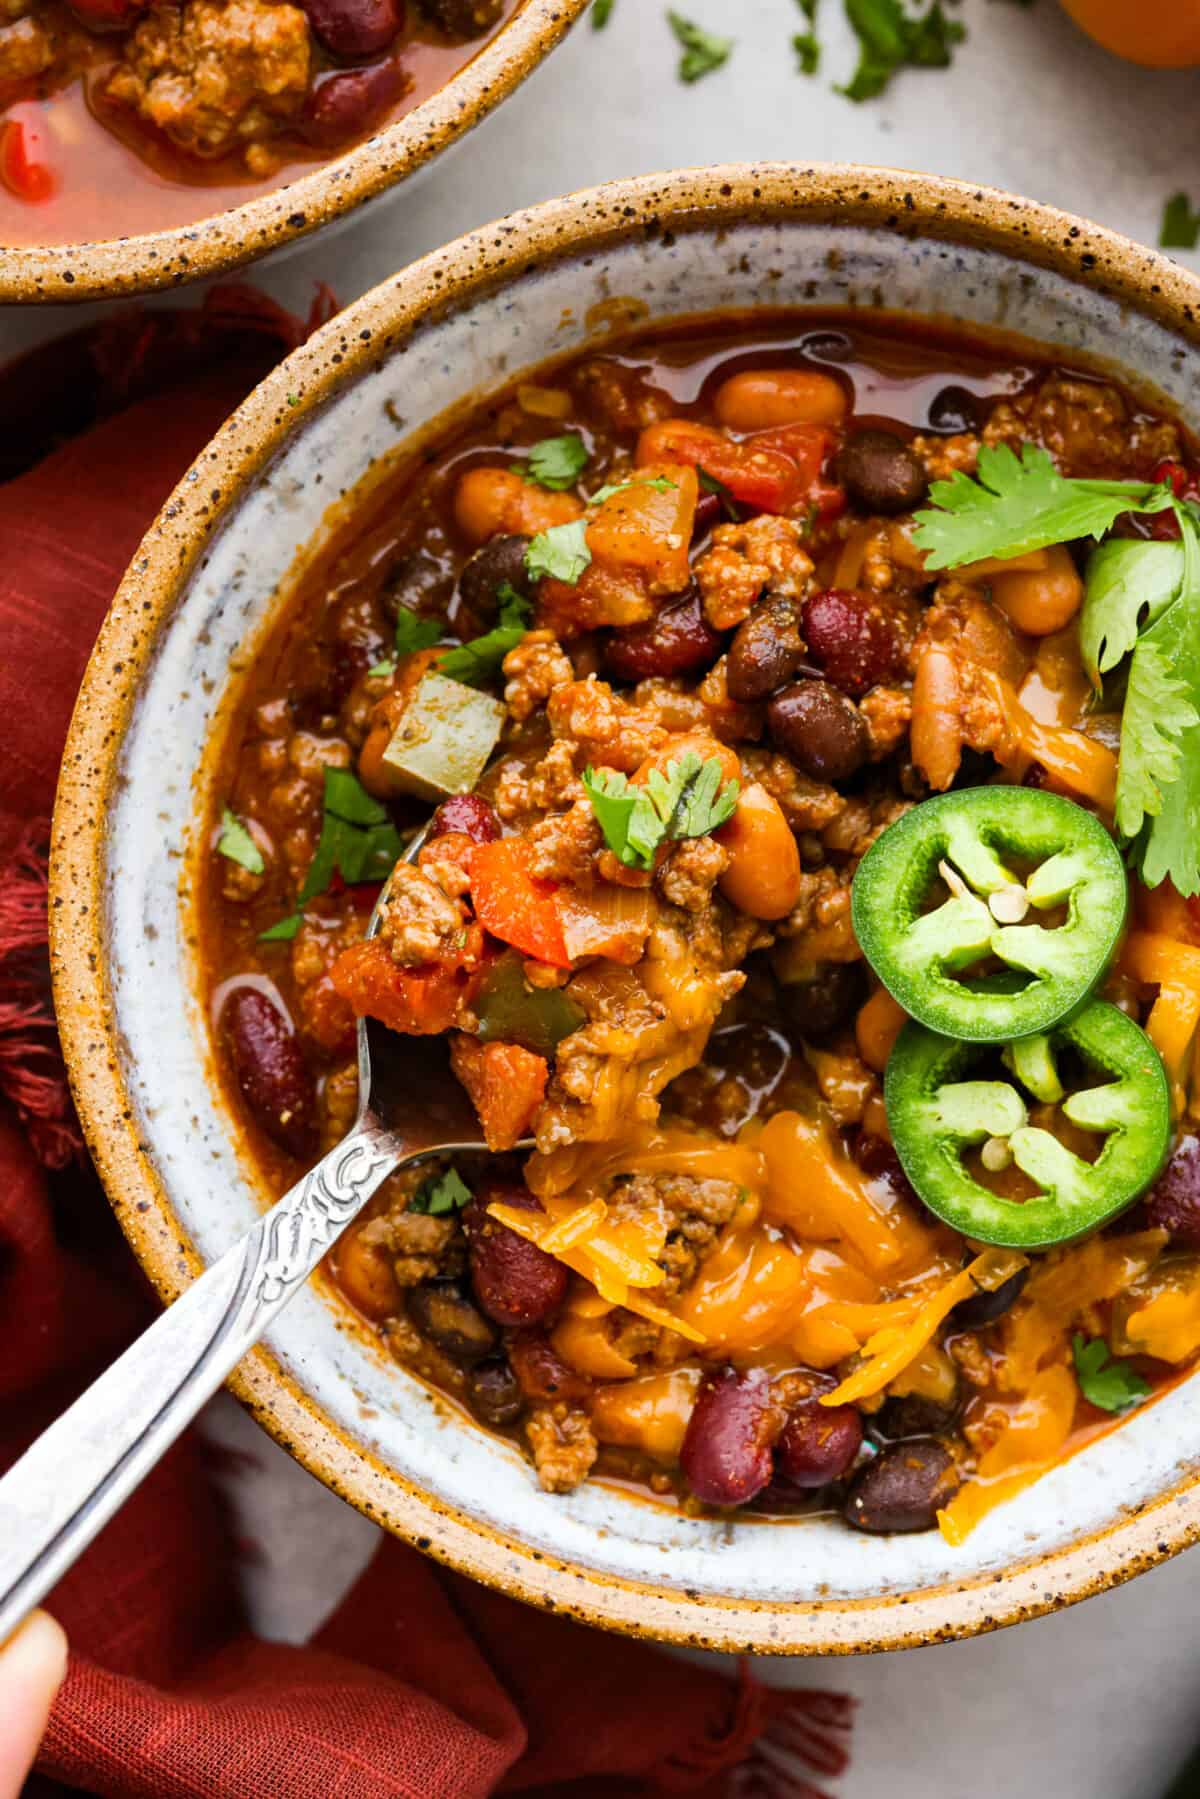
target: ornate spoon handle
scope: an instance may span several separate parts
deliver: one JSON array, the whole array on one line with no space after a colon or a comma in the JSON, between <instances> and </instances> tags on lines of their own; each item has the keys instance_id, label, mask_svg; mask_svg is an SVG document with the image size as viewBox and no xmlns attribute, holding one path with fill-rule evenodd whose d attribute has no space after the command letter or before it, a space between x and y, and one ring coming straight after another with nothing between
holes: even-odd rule
<instances>
[{"instance_id":1,"label":"ornate spoon handle","mask_svg":"<svg viewBox=\"0 0 1200 1799\"><path fill-rule=\"evenodd\" d=\"M0 1482L0 1644L54 1584L131 1493L311 1273L326 1250L391 1171L407 1158L400 1141L370 1114L171 1306L31 1447Z\"/></svg>"}]
</instances>

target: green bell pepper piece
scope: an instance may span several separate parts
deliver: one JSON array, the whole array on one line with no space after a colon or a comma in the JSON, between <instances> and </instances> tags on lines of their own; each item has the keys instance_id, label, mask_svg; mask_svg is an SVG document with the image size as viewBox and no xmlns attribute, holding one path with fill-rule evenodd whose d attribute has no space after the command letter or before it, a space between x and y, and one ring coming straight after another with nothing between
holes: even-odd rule
<instances>
[{"instance_id":1,"label":"green bell pepper piece","mask_svg":"<svg viewBox=\"0 0 1200 1799\"><path fill-rule=\"evenodd\" d=\"M520 956L508 952L498 959L483 983L474 1006L479 1022L480 1040L512 1042L549 1059L560 1041L585 1023L585 1012L559 988L535 989L525 979Z\"/></svg>"},{"instance_id":2,"label":"green bell pepper piece","mask_svg":"<svg viewBox=\"0 0 1200 1799\"><path fill-rule=\"evenodd\" d=\"M982 1043L1008 1042L1051 1029L1083 1002L1101 978L1117 946L1128 907L1127 878L1117 847L1101 823L1083 808L1051 792L1010 786L986 786L940 795L913 808L880 835L859 864L852 888L852 920L859 946L883 983L911 1018L946 1036ZM1067 917L1054 929L1037 922L1005 922L1023 909L1033 914L1066 904ZM1008 980L962 973L985 958L999 958ZM932 910L921 910L940 875L951 895ZM1036 865L1025 881L1009 864Z\"/></svg>"},{"instance_id":3,"label":"green bell pepper piece","mask_svg":"<svg viewBox=\"0 0 1200 1799\"><path fill-rule=\"evenodd\" d=\"M1063 1090L1055 1058L1068 1050L1101 1080L1064 1098L1061 1111L1076 1127L1104 1134L1105 1141L1094 1163L1075 1154L1046 1129L1028 1125L1026 1105L1015 1086L1003 1081L964 1078L990 1058L988 1046L946 1039L910 1020L897 1039L885 1075L885 1104L894 1146L912 1186L928 1209L963 1235L991 1245L1029 1250L1045 1249L1094 1230L1125 1209L1155 1179L1168 1153L1171 1135L1169 1088L1162 1062L1143 1030L1120 1010L1104 1001L1093 1001L1049 1034L1008 1046L1002 1059L1035 1100ZM962 1151L989 1138L1006 1142L1014 1163L1041 1189L1038 1195L1022 1201L1001 1197L975 1179L963 1164Z\"/></svg>"}]
</instances>

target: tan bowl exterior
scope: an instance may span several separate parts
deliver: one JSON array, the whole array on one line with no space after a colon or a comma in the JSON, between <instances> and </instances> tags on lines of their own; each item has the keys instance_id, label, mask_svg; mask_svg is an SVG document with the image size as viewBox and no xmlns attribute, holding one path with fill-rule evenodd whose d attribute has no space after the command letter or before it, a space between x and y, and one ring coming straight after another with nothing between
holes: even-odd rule
<instances>
[{"instance_id":1,"label":"tan bowl exterior","mask_svg":"<svg viewBox=\"0 0 1200 1799\"><path fill-rule=\"evenodd\" d=\"M398 343L431 308L452 306L551 261L696 224L712 229L748 218L834 221L996 249L1096 288L1200 345L1200 282L1161 256L1052 208L945 179L844 166L730 166L619 182L529 210L426 257L337 317L263 382L226 424L175 491L143 542L103 627L83 683L67 744L54 823L50 909L54 992L72 1086L91 1150L129 1242L165 1301L175 1299L201 1267L138 1144L111 1024L101 881L104 825L122 738L161 625L214 529L296 425ZM829 1654L874 1651L941 1642L1035 1617L1120 1583L1200 1540L1200 1478L1182 1480L1140 1511L1054 1553L1035 1554L1000 1575L872 1600L774 1603L710 1599L614 1578L553 1559L455 1512L422 1493L337 1428L260 1347L242 1362L229 1385L264 1427L322 1481L384 1527L458 1570L532 1604L633 1635L734 1652Z\"/></svg>"},{"instance_id":2,"label":"tan bowl exterior","mask_svg":"<svg viewBox=\"0 0 1200 1799\"><path fill-rule=\"evenodd\" d=\"M167 230L87 243L40 246L0 246L0 303L68 302L121 297L174 287L237 268L332 222L421 169L479 122L533 72L588 4L588 0L525 0L525 4L451 80L402 118L351 149L278 188L225 211Z\"/></svg>"}]
</instances>

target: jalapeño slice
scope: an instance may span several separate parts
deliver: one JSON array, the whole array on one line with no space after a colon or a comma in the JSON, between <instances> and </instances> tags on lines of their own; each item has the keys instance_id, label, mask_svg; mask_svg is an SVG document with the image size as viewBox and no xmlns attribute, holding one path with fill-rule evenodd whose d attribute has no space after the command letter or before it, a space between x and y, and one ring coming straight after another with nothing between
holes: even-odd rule
<instances>
[{"instance_id":1,"label":"jalape\u00f1o slice","mask_svg":"<svg viewBox=\"0 0 1200 1799\"><path fill-rule=\"evenodd\" d=\"M1009 786L985 786L937 796L913 808L882 833L860 862L852 888L852 919L858 943L880 979L911 1018L948 1037L997 1044L1048 1030L1072 1012L1088 995L1107 967L1124 925L1128 900L1126 877L1118 850L1099 820L1073 802L1045 791ZM1047 925L1037 918L1057 909L1062 922ZM946 897L924 911L940 888Z\"/></svg>"},{"instance_id":2,"label":"jalape\u00f1o slice","mask_svg":"<svg viewBox=\"0 0 1200 1799\"><path fill-rule=\"evenodd\" d=\"M911 1022L903 1028L887 1065L884 1098L894 1147L917 1194L932 1212L963 1235L990 1245L1028 1250L1045 1249L1092 1231L1125 1209L1156 1178L1168 1151L1171 1129L1168 1081L1160 1059L1141 1027L1108 1002L1094 1001L1051 1032L1007 1047L1002 1060L1014 1079L970 1078L994 1053L986 1046L949 1040ZM1028 1122L1030 1102L1058 1103L1069 1125L1104 1138L1095 1162L1078 1155L1049 1130ZM975 1177L962 1158L977 1150L984 1169L1014 1164L1040 1190L1033 1198L1005 1198ZM1061 1076L1067 1059L1095 1083L1066 1094Z\"/></svg>"}]
</instances>

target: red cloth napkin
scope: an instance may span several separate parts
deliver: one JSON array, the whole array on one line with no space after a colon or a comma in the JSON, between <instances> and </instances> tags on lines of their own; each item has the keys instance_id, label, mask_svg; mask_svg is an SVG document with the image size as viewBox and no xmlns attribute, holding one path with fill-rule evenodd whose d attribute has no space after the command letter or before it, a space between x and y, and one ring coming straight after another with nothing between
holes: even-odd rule
<instances>
[{"instance_id":1,"label":"red cloth napkin","mask_svg":"<svg viewBox=\"0 0 1200 1799\"><path fill-rule=\"evenodd\" d=\"M789 1750L793 1768L829 1776L844 1768L851 1701L828 1693L770 1694L745 1673L738 1682L538 1612L454 1576L388 1539L329 1623L305 1648L266 1643L248 1632L238 1597L236 1555L200 1436L191 1432L164 1460L49 1599L73 1644L70 1672L54 1709L35 1788L169 1799L465 1799L499 1790L578 1796L690 1792L821 1796L802 1771L785 1774L774 1750ZM8 447L0 466L0 772L0 1469L151 1319L154 1305L79 1148L51 1020L45 957L45 840L61 749L77 685L115 582L173 482L239 399L303 330L245 289L211 295L202 312L128 316L96 334L79 334L0 381Z\"/></svg>"}]
</instances>

